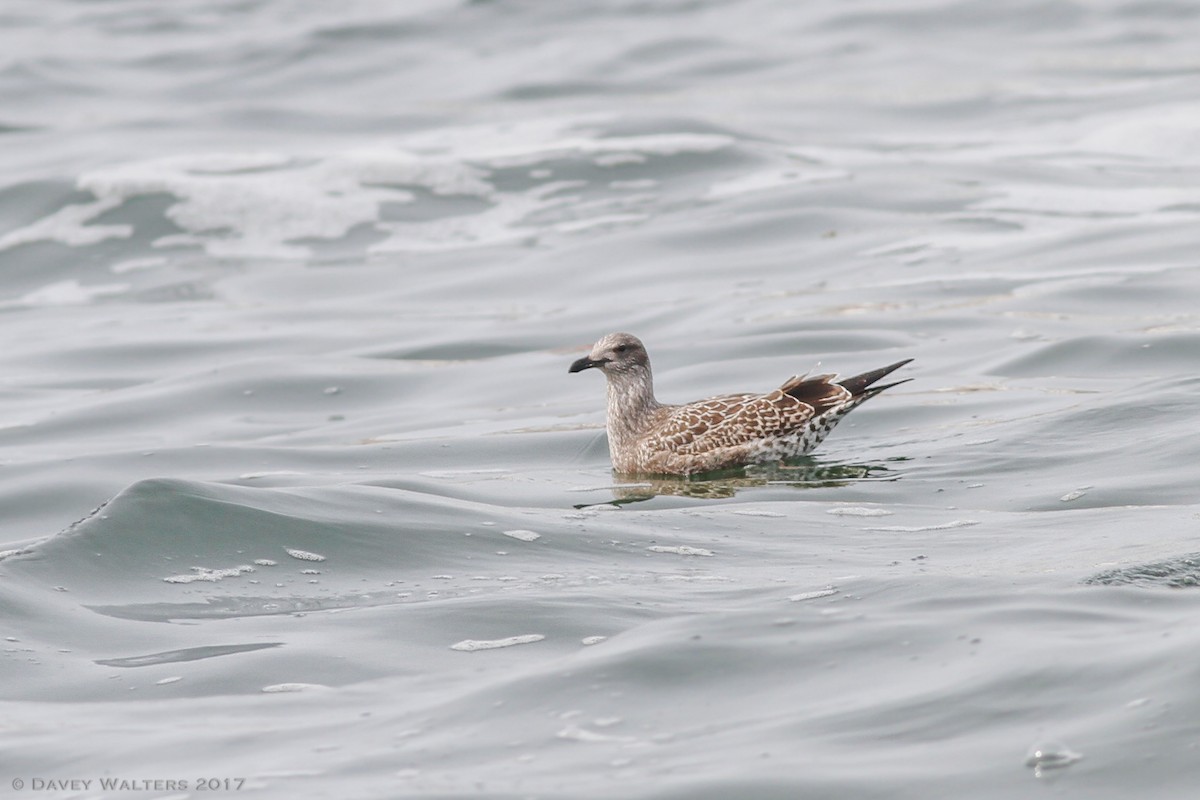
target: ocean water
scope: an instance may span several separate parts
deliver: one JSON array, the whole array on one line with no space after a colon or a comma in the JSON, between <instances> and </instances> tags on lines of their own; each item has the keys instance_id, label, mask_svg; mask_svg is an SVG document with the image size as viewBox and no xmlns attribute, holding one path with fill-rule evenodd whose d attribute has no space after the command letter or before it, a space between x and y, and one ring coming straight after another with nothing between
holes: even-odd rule
<instances>
[{"instance_id":1,"label":"ocean water","mask_svg":"<svg viewBox=\"0 0 1200 800\"><path fill-rule=\"evenodd\" d=\"M516 798L1186 798L1200 782L1200 374L1200 5L1166 0L853 0L484 1L6 0L0 14L0 793L11 797ZM627 329L647 341L664 402L769 388L810 368L851 374L910 357L906 382L853 413L806 463L707 481L622 483L608 469L601 376L565 370L598 336Z\"/></svg>"}]
</instances>

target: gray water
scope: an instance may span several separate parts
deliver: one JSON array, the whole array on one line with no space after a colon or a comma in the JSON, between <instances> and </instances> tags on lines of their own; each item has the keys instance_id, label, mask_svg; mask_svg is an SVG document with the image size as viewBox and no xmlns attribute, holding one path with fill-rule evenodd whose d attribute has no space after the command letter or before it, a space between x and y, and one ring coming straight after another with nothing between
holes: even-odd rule
<instances>
[{"instance_id":1,"label":"gray water","mask_svg":"<svg viewBox=\"0 0 1200 800\"><path fill-rule=\"evenodd\" d=\"M1196 420L1200 342L1200 6L1185 2L920 0L583 2L6 0L0 13L0 682L0 790L15 797L975 798L1186 798L1200 782L1200 558ZM664 402L769 388L810 368L852 374L912 356L905 383L854 412L806 463L718 480L620 485L608 469L601 376L565 368L609 330L631 330L647 342Z\"/></svg>"}]
</instances>

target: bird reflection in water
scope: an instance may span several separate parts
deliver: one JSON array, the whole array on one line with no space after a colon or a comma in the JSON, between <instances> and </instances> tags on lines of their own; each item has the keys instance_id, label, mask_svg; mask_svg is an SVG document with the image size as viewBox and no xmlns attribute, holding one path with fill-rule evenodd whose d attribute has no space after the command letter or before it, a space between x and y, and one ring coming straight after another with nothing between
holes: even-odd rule
<instances>
[{"instance_id":1,"label":"bird reflection in water","mask_svg":"<svg viewBox=\"0 0 1200 800\"><path fill-rule=\"evenodd\" d=\"M742 489L769 487L785 487L797 489L832 488L867 481L896 481L901 476L883 463L859 464L820 463L810 458L802 458L768 465L756 465L693 476L689 478L667 476L617 475L624 482L611 486L614 500L574 505L576 509L605 505L619 506L653 499L660 496L672 496L702 499L724 499L733 497ZM896 457L888 462L908 460Z\"/></svg>"}]
</instances>

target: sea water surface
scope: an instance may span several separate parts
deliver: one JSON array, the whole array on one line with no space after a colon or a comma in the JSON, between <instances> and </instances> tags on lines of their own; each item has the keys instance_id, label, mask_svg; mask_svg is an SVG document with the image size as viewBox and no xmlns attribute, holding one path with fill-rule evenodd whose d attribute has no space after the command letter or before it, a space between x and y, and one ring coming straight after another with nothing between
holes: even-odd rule
<instances>
[{"instance_id":1,"label":"sea water surface","mask_svg":"<svg viewBox=\"0 0 1200 800\"><path fill-rule=\"evenodd\" d=\"M0 789L11 797L978 798L1183 798L1200 784L1200 48L1200 5L1166 0L853 0L484 1L5 0L0 19ZM621 483L608 469L601 375L565 371L598 336L627 329L647 341L663 401L769 388L810 369L854 374L911 356L906 382L853 413L808 462L710 481Z\"/></svg>"}]
</instances>

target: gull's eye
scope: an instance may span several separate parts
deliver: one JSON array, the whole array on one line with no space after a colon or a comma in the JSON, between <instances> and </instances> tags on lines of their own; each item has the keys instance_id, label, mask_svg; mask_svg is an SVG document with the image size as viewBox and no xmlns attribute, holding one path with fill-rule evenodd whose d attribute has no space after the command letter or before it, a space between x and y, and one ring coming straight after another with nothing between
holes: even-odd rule
<instances>
[{"instance_id":1,"label":"gull's eye","mask_svg":"<svg viewBox=\"0 0 1200 800\"><path fill-rule=\"evenodd\" d=\"M616 353L625 353L629 349L628 345L623 344L614 348Z\"/></svg>"}]
</instances>

